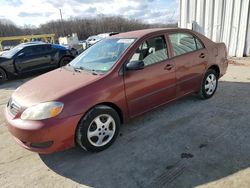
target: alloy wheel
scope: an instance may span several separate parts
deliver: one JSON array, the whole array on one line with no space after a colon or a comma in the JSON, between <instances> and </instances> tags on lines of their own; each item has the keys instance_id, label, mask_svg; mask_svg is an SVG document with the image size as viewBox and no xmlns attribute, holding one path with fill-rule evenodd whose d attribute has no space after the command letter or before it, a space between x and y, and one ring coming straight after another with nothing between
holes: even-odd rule
<instances>
[{"instance_id":1,"label":"alloy wheel","mask_svg":"<svg viewBox=\"0 0 250 188\"><path fill-rule=\"evenodd\" d=\"M215 75L213 74L209 74L206 79L205 86L205 91L207 95L211 95L215 92L217 84L217 80Z\"/></svg>"},{"instance_id":2,"label":"alloy wheel","mask_svg":"<svg viewBox=\"0 0 250 188\"><path fill-rule=\"evenodd\" d=\"M98 147L103 146L110 142L113 137L115 133L116 126L115 121L112 116L111 116L107 114L102 114L98 116L91 122L89 128L88 126L87 137L89 142L94 146Z\"/></svg>"}]
</instances>

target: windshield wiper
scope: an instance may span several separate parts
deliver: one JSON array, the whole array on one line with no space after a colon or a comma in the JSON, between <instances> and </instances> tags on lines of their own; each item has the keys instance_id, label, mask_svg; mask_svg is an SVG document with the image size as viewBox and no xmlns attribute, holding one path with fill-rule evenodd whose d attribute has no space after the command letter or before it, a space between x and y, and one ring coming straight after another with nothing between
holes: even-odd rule
<instances>
[{"instance_id":1,"label":"windshield wiper","mask_svg":"<svg viewBox=\"0 0 250 188\"><path fill-rule=\"evenodd\" d=\"M100 74L97 70L93 69L91 70L83 67L79 67L78 69L83 70L89 72L90 72L94 75L99 75Z\"/></svg>"},{"instance_id":2,"label":"windshield wiper","mask_svg":"<svg viewBox=\"0 0 250 188\"><path fill-rule=\"evenodd\" d=\"M93 69L92 70L85 68L81 66L79 67L75 67L69 64L67 65L71 67L72 67L75 72L80 72L84 71L92 73L94 75L98 75L101 73L97 70Z\"/></svg>"},{"instance_id":3,"label":"windshield wiper","mask_svg":"<svg viewBox=\"0 0 250 188\"><path fill-rule=\"evenodd\" d=\"M74 67L73 67L74 71L77 72L82 72L83 69L81 68L76 67L78 68Z\"/></svg>"},{"instance_id":4,"label":"windshield wiper","mask_svg":"<svg viewBox=\"0 0 250 188\"><path fill-rule=\"evenodd\" d=\"M99 75L100 73L101 72L94 69L92 69L91 72L93 75Z\"/></svg>"},{"instance_id":5,"label":"windshield wiper","mask_svg":"<svg viewBox=\"0 0 250 188\"><path fill-rule=\"evenodd\" d=\"M74 69L77 69L75 70L82 71L91 72L91 70L83 67L81 66Z\"/></svg>"},{"instance_id":6,"label":"windshield wiper","mask_svg":"<svg viewBox=\"0 0 250 188\"><path fill-rule=\"evenodd\" d=\"M75 72L81 72L83 70L82 67L78 67L80 68L72 66L71 64L67 64L67 66L71 67Z\"/></svg>"}]
</instances>

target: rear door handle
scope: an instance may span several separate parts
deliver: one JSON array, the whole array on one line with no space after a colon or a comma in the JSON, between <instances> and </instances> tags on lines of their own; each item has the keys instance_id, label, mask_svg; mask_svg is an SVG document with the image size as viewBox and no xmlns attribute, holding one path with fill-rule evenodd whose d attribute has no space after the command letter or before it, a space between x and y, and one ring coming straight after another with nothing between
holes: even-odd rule
<instances>
[{"instance_id":1,"label":"rear door handle","mask_svg":"<svg viewBox=\"0 0 250 188\"><path fill-rule=\"evenodd\" d=\"M201 58L205 58L205 54L203 53L202 53L198 56Z\"/></svg>"},{"instance_id":2,"label":"rear door handle","mask_svg":"<svg viewBox=\"0 0 250 188\"><path fill-rule=\"evenodd\" d=\"M171 70L173 67L173 65L171 64L167 64L164 69L167 70Z\"/></svg>"}]
</instances>

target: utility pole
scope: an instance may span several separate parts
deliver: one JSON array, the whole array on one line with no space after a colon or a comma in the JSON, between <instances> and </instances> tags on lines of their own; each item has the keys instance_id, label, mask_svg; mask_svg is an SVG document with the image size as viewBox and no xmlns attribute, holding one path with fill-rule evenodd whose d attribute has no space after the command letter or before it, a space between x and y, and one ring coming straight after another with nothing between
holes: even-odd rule
<instances>
[{"instance_id":1,"label":"utility pole","mask_svg":"<svg viewBox=\"0 0 250 188\"><path fill-rule=\"evenodd\" d=\"M61 9L59 9L60 13L61 22L63 33L64 37L66 35L65 32L64 23L63 22L62 13Z\"/></svg>"},{"instance_id":2,"label":"utility pole","mask_svg":"<svg viewBox=\"0 0 250 188\"><path fill-rule=\"evenodd\" d=\"M62 16L61 8L60 10L59 8L60 13L61 21L63 21Z\"/></svg>"}]
</instances>

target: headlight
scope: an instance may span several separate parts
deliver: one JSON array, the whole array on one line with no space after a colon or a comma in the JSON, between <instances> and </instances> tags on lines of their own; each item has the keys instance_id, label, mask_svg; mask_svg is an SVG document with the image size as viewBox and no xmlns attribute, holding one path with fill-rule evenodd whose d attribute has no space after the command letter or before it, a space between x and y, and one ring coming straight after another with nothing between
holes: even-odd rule
<instances>
[{"instance_id":1,"label":"headlight","mask_svg":"<svg viewBox=\"0 0 250 188\"><path fill-rule=\"evenodd\" d=\"M63 108L64 104L60 102L44 102L46 103L41 103L30 107L28 108L22 113L21 118L21 119L26 120L40 120L47 119L53 117L54 117L60 114Z\"/></svg>"}]
</instances>

